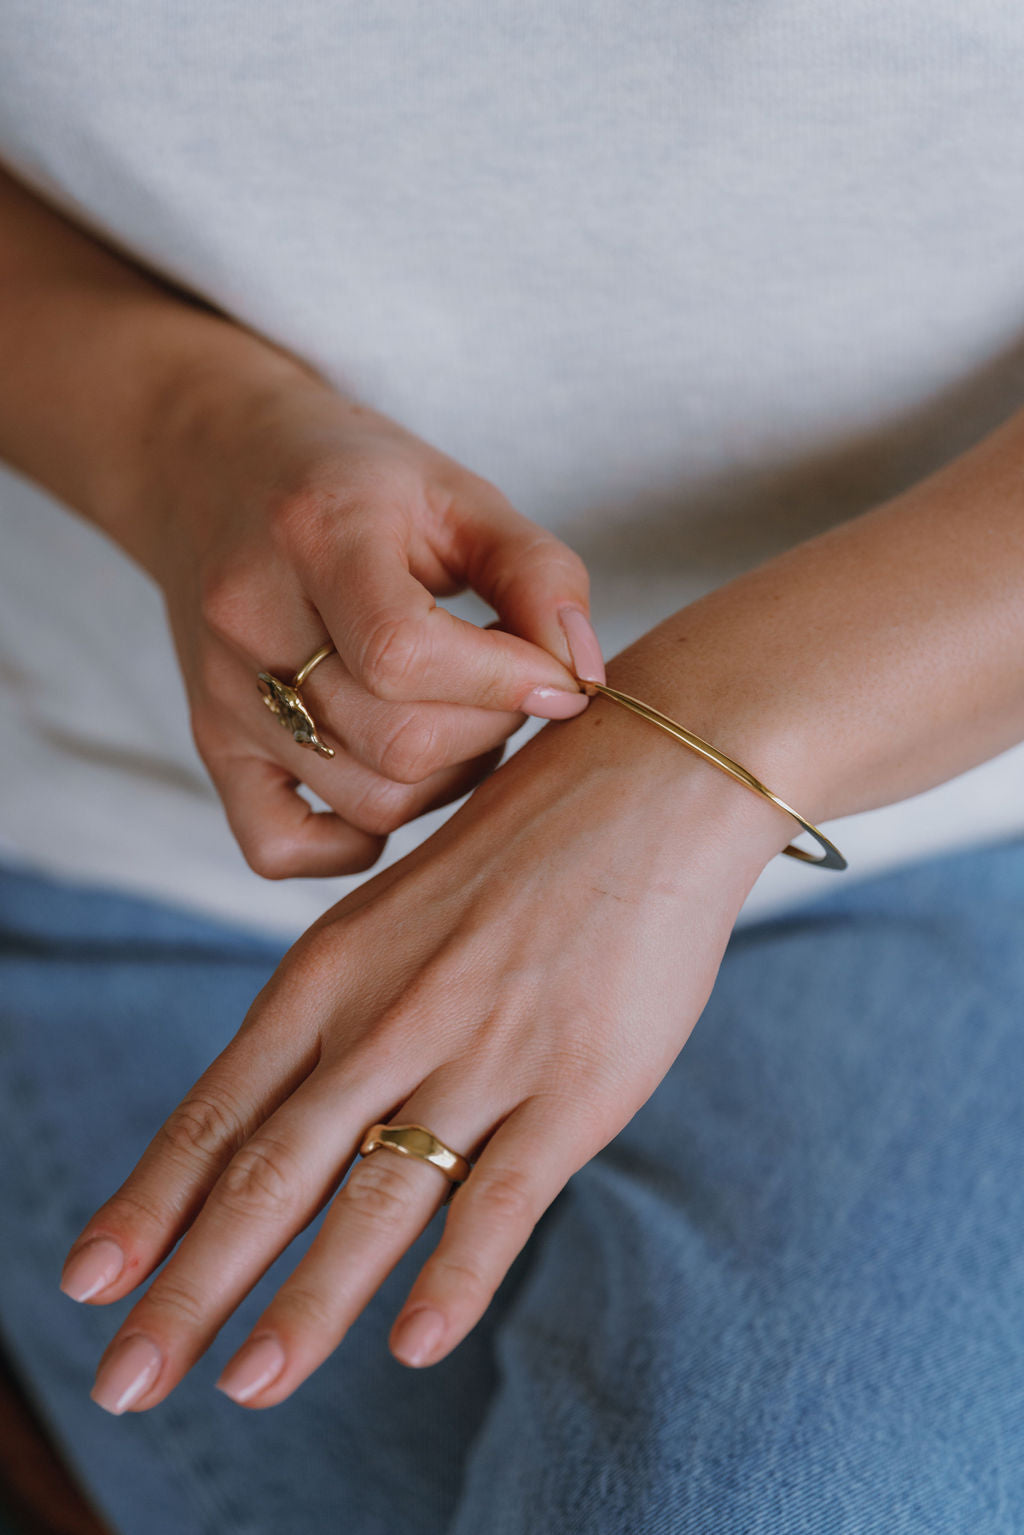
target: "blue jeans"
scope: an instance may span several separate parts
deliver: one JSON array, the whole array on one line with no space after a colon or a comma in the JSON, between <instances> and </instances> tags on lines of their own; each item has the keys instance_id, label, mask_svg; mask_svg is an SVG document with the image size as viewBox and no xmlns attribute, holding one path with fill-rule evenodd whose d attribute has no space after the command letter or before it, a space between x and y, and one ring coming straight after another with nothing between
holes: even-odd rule
<instances>
[{"instance_id":1,"label":"blue jeans","mask_svg":"<svg viewBox=\"0 0 1024 1535\"><path fill-rule=\"evenodd\" d=\"M439 1215L385 1283L336 1353L287 1404L256 1414L235 1407L211 1383L315 1228L294 1245L229 1323L209 1354L159 1409L114 1420L87 1399L97 1356L129 1306L79 1308L56 1290L63 1255L82 1223L130 1170L151 1134L238 1024L280 947L146 902L0 873L0 1039L3 1057L0 1318L6 1348L84 1485L120 1535L841 1535L1020 1535L1024 1516L1024 841L941 857L857 884L836 885L814 905L735 933L703 1020L660 1088L611 1145L578 1174L542 1219L481 1324L444 1363L409 1372L387 1354L386 1332L444 1219Z\"/></svg>"}]
</instances>

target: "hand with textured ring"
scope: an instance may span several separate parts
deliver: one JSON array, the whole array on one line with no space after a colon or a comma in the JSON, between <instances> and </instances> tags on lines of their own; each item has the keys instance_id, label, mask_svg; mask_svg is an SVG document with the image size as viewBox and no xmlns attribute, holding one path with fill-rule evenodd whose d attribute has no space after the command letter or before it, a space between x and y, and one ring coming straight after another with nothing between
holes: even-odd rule
<instances>
[{"instance_id":1,"label":"hand with textured ring","mask_svg":"<svg viewBox=\"0 0 1024 1535\"><path fill-rule=\"evenodd\" d=\"M451 1186L445 1199L451 1199L457 1186L469 1178L470 1162L466 1157L447 1146L423 1125L397 1125L375 1124L368 1129L361 1141L359 1151L364 1157L379 1149L385 1149L398 1154L417 1157L439 1168L449 1180Z\"/></svg>"},{"instance_id":2,"label":"hand with textured ring","mask_svg":"<svg viewBox=\"0 0 1024 1535\"><path fill-rule=\"evenodd\" d=\"M239 1403L263 1409L285 1400L343 1339L395 1266L439 1212L445 1219L391 1330L390 1348L407 1365L427 1365L445 1357L476 1323L540 1216L577 1169L615 1137L667 1071L704 1004L739 906L761 867L788 840L790 818L656 731L638 731L630 713L599 697L587 713L558 731L542 731L480 787L435 836L345 898L293 947L233 1041L186 1095L127 1180L82 1231L67 1268L93 1277L110 1258L106 1289L89 1291L94 1303L121 1299L178 1246L120 1325L100 1364L94 1397L110 1410L149 1410L173 1391L253 1284L319 1210L327 1206L316 1236L267 1304L218 1384Z\"/></svg>"},{"instance_id":3,"label":"hand with textured ring","mask_svg":"<svg viewBox=\"0 0 1024 1535\"><path fill-rule=\"evenodd\" d=\"M316 750L320 756L331 758L336 754L319 736L317 727L299 691L302 684L320 662L336 652L334 645L330 642L320 647L295 675L289 685L268 672L260 672L257 679L264 703L277 718L282 726L290 731L297 744Z\"/></svg>"},{"instance_id":4,"label":"hand with textured ring","mask_svg":"<svg viewBox=\"0 0 1024 1535\"><path fill-rule=\"evenodd\" d=\"M345 399L309 373L240 334L230 340L234 373L213 391L173 418L185 433L161 479L161 503L173 509L162 523L174 536L143 552L164 593L187 691L196 744L223 801L232 830L252 868L269 878L355 873L377 861L392 830L467 793L497 765L508 737L530 716L563 720L587 708L569 641L594 677L603 678L600 651L588 620L588 579L581 561L566 545L513 508L499 490L384 416ZM458 618L437 600L470 586L498 615L492 624ZM314 810L299 785L304 783L329 808ZM267 707L255 701L256 678Z\"/></svg>"}]
</instances>

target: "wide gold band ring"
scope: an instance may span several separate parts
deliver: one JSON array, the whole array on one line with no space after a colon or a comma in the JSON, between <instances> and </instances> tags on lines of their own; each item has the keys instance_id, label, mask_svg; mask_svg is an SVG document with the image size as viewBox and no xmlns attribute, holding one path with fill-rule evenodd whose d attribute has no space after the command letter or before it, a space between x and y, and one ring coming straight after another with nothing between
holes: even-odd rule
<instances>
[{"instance_id":1,"label":"wide gold band ring","mask_svg":"<svg viewBox=\"0 0 1024 1535\"><path fill-rule=\"evenodd\" d=\"M467 1158L449 1147L425 1127L419 1124L395 1125L376 1123L366 1131L359 1148L360 1154L365 1157L377 1149L385 1148L405 1156L411 1156L433 1163L453 1184L449 1192L449 1199L455 1191L455 1186L463 1182L470 1176L471 1165Z\"/></svg>"},{"instance_id":2,"label":"wide gold band ring","mask_svg":"<svg viewBox=\"0 0 1024 1535\"><path fill-rule=\"evenodd\" d=\"M319 648L295 674L290 685L268 672L258 673L258 686L265 705L275 715L282 727L290 730L297 744L316 750L322 757L333 758L335 751L321 740L316 724L299 691L301 686L319 663L335 651L334 643L328 642Z\"/></svg>"}]
</instances>

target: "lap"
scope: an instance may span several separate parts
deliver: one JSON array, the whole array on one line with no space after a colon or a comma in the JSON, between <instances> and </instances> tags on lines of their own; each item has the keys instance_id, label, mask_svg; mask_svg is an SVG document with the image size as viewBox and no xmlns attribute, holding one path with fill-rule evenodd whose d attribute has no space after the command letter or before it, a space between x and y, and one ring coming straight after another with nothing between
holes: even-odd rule
<instances>
[{"instance_id":1,"label":"lap","mask_svg":"<svg viewBox=\"0 0 1024 1535\"><path fill-rule=\"evenodd\" d=\"M0 1027L6 1069L0 1130L8 1175L0 1202L0 1238L9 1260L0 1277L0 1322L18 1365L91 1492L123 1535L403 1530L403 1535L530 1535L539 1529L588 1535L789 1535L805 1531L1011 1532L1024 1510L1024 1468L1016 1439L1022 1414L1020 1110L1024 845L958 854L836 891L802 912L742 930L733 938L712 998L686 1049L648 1104L547 1212L483 1323L444 1364L418 1373L399 1366L385 1349L388 1327L439 1230L440 1216L396 1269L334 1356L286 1405L246 1414L211 1389L216 1375L298 1253L294 1244L170 1400L152 1413L109 1419L86 1397L98 1354L126 1308L75 1307L55 1289L64 1252L84 1220L127 1173L157 1125L233 1031L280 953L275 946L137 902L79 894L5 874L0 881Z\"/></svg>"},{"instance_id":2,"label":"lap","mask_svg":"<svg viewBox=\"0 0 1024 1535\"><path fill-rule=\"evenodd\" d=\"M1024 1402L1022 1110L1024 983L1024 845L951 857L850 888L797 915L736 934L709 1005L674 1069L624 1133L570 1184L496 1341L501 1383L472 1457L456 1534L524 1535L532 1529L653 1535L960 1534L1010 1535L1024 1522Z\"/></svg>"}]
</instances>

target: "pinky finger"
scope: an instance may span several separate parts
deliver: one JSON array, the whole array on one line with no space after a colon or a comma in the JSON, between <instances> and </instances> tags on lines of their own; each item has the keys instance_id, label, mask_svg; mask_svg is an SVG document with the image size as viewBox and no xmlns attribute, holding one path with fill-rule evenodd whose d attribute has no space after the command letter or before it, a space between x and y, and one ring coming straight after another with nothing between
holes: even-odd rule
<instances>
[{"instance_id":1,"label":"pinky finger","mask_svg":"<svg viewBox=\"0 0 1024 1535\"><path fill-rule=\"evenodd\" d=\"M355 827L331 811L315 811L297 790L299 781L274 762L254 755L220 760L210 766L232 830L250 867L266 879L282 879L298 876L321 877L359 872L368 868L379 858L387 839Z\"/></svg>"},{"instance_id":2,"label":"pinky finger","mask_svg":"<svg viewBox=\"0 0 1024 1535\"><path fill-rule=\"evenodd\" d=\"M441 1240L422 1268L390 1333L390 1349L402 1363L419 1366L437 1363L462 1341L484 1314L496 1290L539 1219L571 1177L611 1136L595 1139L591 1117L584 1123L564 1102L538 1096L525 1101L497 1130L450 1203Z\"/></svg>"}]
</instances>

